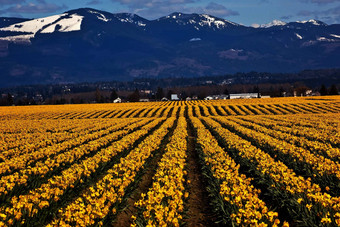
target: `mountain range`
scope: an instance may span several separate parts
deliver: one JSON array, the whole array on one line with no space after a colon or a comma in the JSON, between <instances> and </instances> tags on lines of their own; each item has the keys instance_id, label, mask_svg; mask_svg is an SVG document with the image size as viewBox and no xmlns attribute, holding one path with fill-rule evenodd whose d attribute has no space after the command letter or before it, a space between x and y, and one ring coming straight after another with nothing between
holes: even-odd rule
<instances>
[{"instance_id":1,"label":"mountain range","mask_svg":"<svg viewBox=\"0 0 340 227\"><path fill-rule=\"evenodd\" d=\"M242 25L220 18L204 14L185 14L176 12L155 20L148 20L135 14L123 13L115 14L88 8L82 8L39 19L6 18L0 18L0 87L26 84L47 83L74 83L88 81L110 81L114 80L123 81L138 77L158 78L173 77L193 77L211 75L222 75L228 73L256 71L263 72L295 72L306 69L333 68L340 68L340 24L329 25L317 20L300 21L287 23L281 21L277 21L255 28Z\"/></svg>"}]
</instances>

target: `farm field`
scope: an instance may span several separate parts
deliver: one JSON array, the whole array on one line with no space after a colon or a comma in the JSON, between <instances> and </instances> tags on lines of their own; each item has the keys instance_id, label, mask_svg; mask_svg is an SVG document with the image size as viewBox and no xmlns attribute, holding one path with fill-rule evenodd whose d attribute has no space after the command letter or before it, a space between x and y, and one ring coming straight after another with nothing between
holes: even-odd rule
<instances>
[{"instance_id":1,"label":"farm field","mask_svg":"<svg viewBox=\"0 0 340 227\"><path fill-rule=\"evenodd\" d=\"M269 99L190 101L46 106L14 107L0 107L0 226L340 226L340 96L324 97L275 98Z\"/></svg>"}]
</instances>

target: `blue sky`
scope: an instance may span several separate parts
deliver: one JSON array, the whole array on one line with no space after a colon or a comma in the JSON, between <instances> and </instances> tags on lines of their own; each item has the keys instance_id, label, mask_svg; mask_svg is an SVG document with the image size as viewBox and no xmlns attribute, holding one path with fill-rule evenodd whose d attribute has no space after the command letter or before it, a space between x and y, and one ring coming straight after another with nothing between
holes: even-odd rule
<instances>
[{"instance_id":1,"label":"blue sky","mask_svg":"<svg viewBox=\"0 0 340 227\"><path fill-rule=\"evenodd\" d=\"M135 13L148 19L155 19L169 14L173 12L192 13L205 13L224 18L234 22L246 25L261 24L268 23L275 19L288 22L300 20L317 19L325 22L329 24L340 23L340 0L227 0L223 1L217 0L71 0L61 0L57 1L47 0L0 0L0 17L14 17L37 18L61 13L69 10L78 8L89 7L114 13L121 12L126 12Z\"/></svg>"}]
</instances>

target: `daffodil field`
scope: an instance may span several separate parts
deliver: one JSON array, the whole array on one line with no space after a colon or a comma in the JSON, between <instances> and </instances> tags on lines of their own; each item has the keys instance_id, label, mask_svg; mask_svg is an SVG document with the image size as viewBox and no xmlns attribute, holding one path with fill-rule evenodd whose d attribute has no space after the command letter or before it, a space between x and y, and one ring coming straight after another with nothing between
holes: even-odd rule
<instances>
[{"instance_id":1,"label":"daffodil field","mask_svg":"<svg viewBox=\"0 0 340 227\"><path fill-rule=\"evenodd\" d=\"M340 96L304 97L260 99L162 102L15 107L0 107L0 226L340 226Z\"/></svg>"}]
</instances>

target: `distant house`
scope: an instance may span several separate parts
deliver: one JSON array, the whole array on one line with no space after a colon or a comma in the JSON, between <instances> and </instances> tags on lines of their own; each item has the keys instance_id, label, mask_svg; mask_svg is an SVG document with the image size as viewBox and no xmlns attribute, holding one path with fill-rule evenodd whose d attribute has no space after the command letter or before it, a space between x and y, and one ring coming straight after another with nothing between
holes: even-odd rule
<instances>
[{"instance_id":1,"label":"distant house","mask_svg":"<svg viewBox=\"0 0 340 227\"><path fill-rule=\"evenodd\" d=\"M306 96L312 96L313 91L311 90L306 90L305 93Z\"/></svg>"},{"instance_id":2,"label":"distant house","mask_svg":"<svg viewBox=\"0 0 340 227\"><path fill-rule=\"evenodd\" d=\"M224 100L228 99L228 95L210 95L212 96L208 96L204 99L207 100Z\"/></svg>"},{"instance_id":3,"label":"distant house","mask_svg":"<svg viewBox=\"0 0 340 227\"><path fill-rule=\"evenodd\" d=\"M171 94L171 99L172 101L176 101L180 100L177 94Z\"/></svg>"},{"instance_id":4,"label":"distant house","mask_svg":"<svg viewBox=\"0 0 340 227\"><path fill-rule=\"evenodd\" d=\"M260 97L259 93L240 93L238 94L230 94L229 97L231 99L247 99L256 98L260 98Z\"/></svg>"},{"instance_id":5,"label":"distant house","mask_svg":"<svg viewBox=\"0 0 340 227\"><path fill-rule=\"evenodd\" d=\"M113 103L121 103L123 101L118 97L117 99L113 100Z\"/></svg>"}]
</instances>

